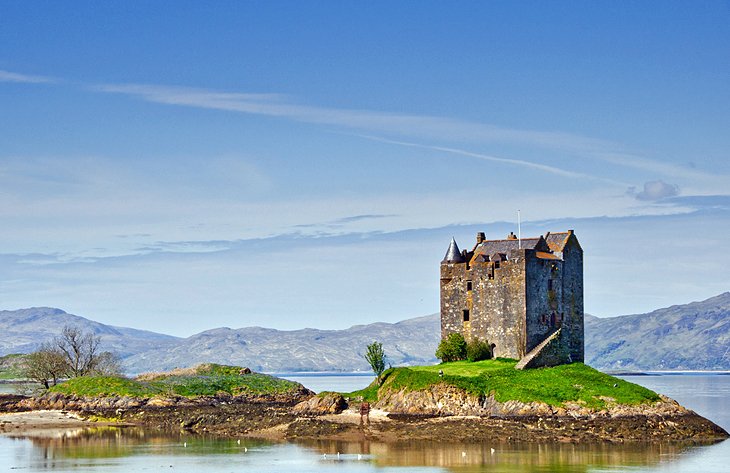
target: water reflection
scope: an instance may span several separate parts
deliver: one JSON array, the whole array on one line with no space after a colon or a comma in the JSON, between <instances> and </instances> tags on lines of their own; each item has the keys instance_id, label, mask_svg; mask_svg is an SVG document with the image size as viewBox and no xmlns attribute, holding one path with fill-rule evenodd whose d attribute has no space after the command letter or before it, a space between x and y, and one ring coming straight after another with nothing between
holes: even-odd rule
<instances>
[{"instance_id":1,"label":"water reflection","mask_svg":"<svg viewBox=\"0 0 730 473\"><path fill-rule=\"evenodd\" d=\"M415 441L386 444L378 442L304 441L291 444L248 439L224 439L180 433L163 432L133 428L100 427L59 431L53 436L0 437L0 450L6 450L7 442L23 442L31 448L15 448L14 463L33 471L49 470L70 471L80 468L92 468L96 471L126 471L130 468L151 463L160 467L173 465L195 471L218 471L218 467L253 467L263 471L317 471L319 467L335 462L346 471L373 471L398 467L418 467L419 471L441 471L580 472L626 469L645 471L700 450L691 444L521 444L492 442L486 443L450 443Z\"/></svg>"},{"instance_id":2,"label":"water reflection","mask_svg":"<svg viewBox=\"0 0 730 473\"><path fill-rule=\"evenodd\" d=\"M35 432L25 435L13 435L13 439L29 441L33 447L29 454L31 464L36 468L53 469L62 465L68 466L68 459L81 459L94 460L146 455L160 456L185 455L194 456L236 454L267 445L265 441L245 439L241 440L224 439L181 433L160 432L131 427L120 428L116 427L99 427L62 430Z\"/></svg>"},{"instance_id":3,"label":"water reflection","mask_svg":"<svg viewBox=\"0 0 730 473\"><path fill-rule=\"evenodd\" d=\"M543 444L481 443L401 442L394 444L371 442L316 441L299 443L304 446L315 449L318 453L332 455L338 452L349 455L364 454L371 455L376 465L383 467L425 466L446 468L461 471L496 471L505 470L517 472L548 471L585 472L604 467L629 466L633 467L650 466L675 459L695 447L693 443L649 444Z\"/></svg>"}]
</instances>

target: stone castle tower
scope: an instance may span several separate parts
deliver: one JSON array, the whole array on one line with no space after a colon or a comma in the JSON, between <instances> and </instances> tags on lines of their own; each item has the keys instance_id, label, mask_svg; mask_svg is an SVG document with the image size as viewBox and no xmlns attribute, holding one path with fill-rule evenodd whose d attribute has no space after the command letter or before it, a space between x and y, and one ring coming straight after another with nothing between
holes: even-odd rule
<instances>
[{"instance_id":1,"label":"stone castle tower","mask_svg":"<svg viewBox=\"0 0 730 473\"><path fill-rule=\"evenodd\" d=\"M494 356L521 359L518 368L556 365L584 360L583 265L583 252L573 230L520 240L512 233L504 240L487 240L484 233L477 233L476 246L470 251L460 251L453 238L440 267L441 333L442 339L454 332L462 333L467 341L477 339L486 341L493 346Z\"/></svg>"}]
</instances>

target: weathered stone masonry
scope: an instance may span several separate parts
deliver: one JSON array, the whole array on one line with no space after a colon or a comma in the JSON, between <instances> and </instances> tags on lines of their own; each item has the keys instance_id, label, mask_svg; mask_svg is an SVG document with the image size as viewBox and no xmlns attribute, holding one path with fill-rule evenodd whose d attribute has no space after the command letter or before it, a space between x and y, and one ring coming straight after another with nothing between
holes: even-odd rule
<instances>
[{"instance_id":1,"label":"weathered stone masonry","mask_svg":"<svg viewBox=\"0 0 730 473\"><path fill-rule=\"evenodd\" d=\"M495 356L521 359L530 354L528 366L547 366L584 360L583 313L583 253L573 230L519 240L511 233L506 240L486 240L484 233L478 232L476 246L470 251L460 251L456 241L452 240L441 266L441 334L443 339L453 332L462 333L467 340L480 339L492 344ZM557 336L538 353L529 353L557 331Z\"/></svg>"}]
</instances>

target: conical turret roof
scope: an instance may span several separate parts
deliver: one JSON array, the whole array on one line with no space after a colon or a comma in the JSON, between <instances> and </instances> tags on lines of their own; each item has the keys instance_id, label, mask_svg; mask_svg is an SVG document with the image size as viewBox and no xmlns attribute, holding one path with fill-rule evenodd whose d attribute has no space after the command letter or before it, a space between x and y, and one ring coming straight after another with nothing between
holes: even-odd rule
<instances>
[{"instance_id":1,"label":"conical turret roof","mask_svg":"<svg viewBox=\"0 0 730 473\"><path fill-rule=\"evenodd\" d=\"M442 262L451 263L460 263L465 261L456 242L453 236L451 242L445 256Z\"/></svg>"}]
</instances>

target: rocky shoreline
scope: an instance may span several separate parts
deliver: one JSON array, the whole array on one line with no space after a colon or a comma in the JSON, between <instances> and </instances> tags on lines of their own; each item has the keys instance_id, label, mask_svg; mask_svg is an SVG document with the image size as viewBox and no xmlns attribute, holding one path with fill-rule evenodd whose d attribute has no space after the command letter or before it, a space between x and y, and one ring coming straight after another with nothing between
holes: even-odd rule
<instances>
[{"instance_id":1,"label":"rocky shoreline","mask_svg":"<svg viewBox=\"0 0 730 473\"><path fill-rule=\"evenodd\" d=\"M710 421L666 398L653 405L633 406L617 406L601 411L592 411L582 406L555 409L543 404L500 403L488 398L467 409L457 392L447 404L442 398L431 397L433 404L423 401L418 411L413 397L392 396L374 405L369 424L360 425L359 402L349 402L335 394L317 396L305 389L295 393L283 395L201 397L193 399L177 397L147 399L122 397L84 398L55 394L32 397L0 395L0 412L63 411L88 421L140 426L167 431L184 431L195 434L208 434L236 438L248 437L275 440L375 440L383 442L397 442L410 440L540 442L653 442L676 441L714 442L728 438L728 433ZM0 414L0 432L9 432L19 428ZM396 398L401 405L401 409L394 409Z\"/></svg>"}]
</instances>

